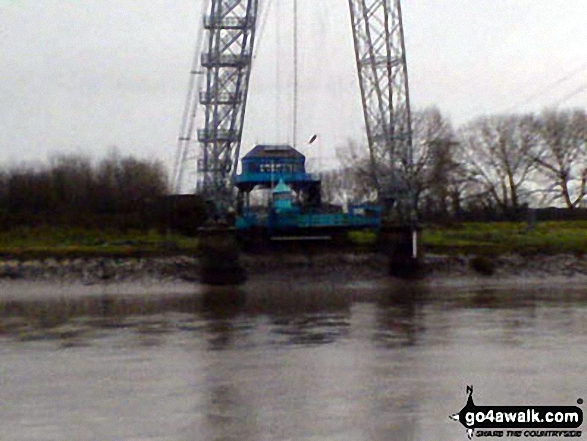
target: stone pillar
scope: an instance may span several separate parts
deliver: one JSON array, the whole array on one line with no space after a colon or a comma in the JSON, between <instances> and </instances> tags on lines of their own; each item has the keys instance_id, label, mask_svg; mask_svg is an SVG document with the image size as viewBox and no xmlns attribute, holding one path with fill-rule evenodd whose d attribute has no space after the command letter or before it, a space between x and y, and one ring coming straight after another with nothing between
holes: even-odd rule
<instances>
[{"instance_id":1,"label":"stone pillar","mask_svg":"<svg viewBox=\"0 0 587 441\"><path fill-rule=\"evenodd\" d=\"M390 275L409 278L416 276L420 273L422 268L421 263L422 252L421 241L421 230L418 226L404 225L385 225L381 228L379 240L379 250L388 257L389 271Z\"/></svg>"},{"instance_id":2,"label":"stone pillar","mask_svg":"<svg viewBox=\"0 0 587 441\"><path fill-rule=\"evenodd\" d=\"M240 249L236 236L236 229L232 227L220 225L208 225L199 229L200 269L200 282L213 285L233 285L243 283L246 279L246 275L244 270L239 261Z\"/></svg>"}]
</instances>

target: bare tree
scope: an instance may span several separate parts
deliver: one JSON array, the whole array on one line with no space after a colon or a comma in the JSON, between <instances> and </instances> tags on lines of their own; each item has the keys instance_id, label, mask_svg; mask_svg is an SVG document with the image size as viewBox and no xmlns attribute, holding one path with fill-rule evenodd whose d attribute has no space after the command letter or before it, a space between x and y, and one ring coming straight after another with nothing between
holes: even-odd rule
<instances>
[{"instance_id":1,"label":"bare tree","mask_svg":"<svg viewBox=\"0 0 587 441\"><path fill-rule=\"evenodd\" d=\"M7 204L8 192L8 173L4 170L0 170L0 212L4 211Z\"/></svg>"},{"instance_id":2,"label":"bare tree","mask_svg":"<svg viewBox=\"0 0 587 441\"><path fill-rule=\"evenodd\" d=\"M412 142L413 150L412 159L413 163L411 171L407 165L402 172L406 175L413 174L406 179L412 186L411 191L414 198L414 204L420 210L445 214L448 212L450 186L456 179L455 173L457 169L457 164L454 159L454 151L456 144L456 137L450 121L442 115L438 108L433 107L413 113L413 138Z\"/></svg>"},{"instance_id":3,"label":"bare tree","mask_svg":"<svg viewBox=\"0 0 587 441\"><path fill-rule=\"evenodd\" d=\"M61 209L73 209L77 211L89 211L93 210L93 202L91 198L95 185L95 176L91 160L87 157L81 155L69 154L62 154L51 157L50 161L50 165L47 171L51 177L52 196Z\"/></svg>"},{"instance_id":4,"label":"bare tree","mask_svg":"<svg viewBox=\"0 0 587 441\"><path fill-rule=\"evenodd\" d=\"M5 200L7 211L11 213L42 213L53 208L56 205L54 196L52 192L51 177L46 167L37 164L33 165L22 164L11 168L7 173L6 186L6 200Z\"/></svg>"},{"instance_id":5,"label":"bare tree","mask_svg":"<svg viewBox=\"0 0 587 441\"><path fill-rule=\"evenodd\" d=\"M376 176L381 176L382 170L388 170L384 174L391 186L389 192L410 205L402 208L404 216L409 216L410 207L422 208L422 204L426 205L426 210L447 212L450 198L450 185L454 180L454 174L457 165L452 156L457 141L450 121L442 115L438 108L433 107L413 114L412 150L408 154L398 158L391 164L373 164L366 148L360 148L356 143L349 141L346 146L337 150L339 161L342 166L341 175L353 184L346 189L353 200L373 200L376 196Z\"/></svg>"},{"instance_id":6,"label":"bare tree","mask_svg":"<svg viewBox=\"0 0 587 441\"><path fill-rule=\"evenodd\" d=\"M114 148L107 157L98 163L96 174L97 182L96 196L100 211L125 211L133 209L138 201L144 201L161 196L167 192L167 178L164 166L158 161L139 160L130 156L122 157Z\"/></svg>"},{"instance_id":7,"label":"bare tree","mask_svg":"<svg viewBox=\"0 0 587 441\"><path fill-rule=\"evenodd\" d=\"M535 157L538 144L535 129L535 119L532 115L516 116L503 115L497 116L480 118L463 128L460 133L459 159L464 168L465 177L469 185L469 197L491 206L496 206L505 213L519 209L531 190L529 182L536 167Z\"/></svg>"},{"instance_id":8,"label":"bare tree","mask_svg":"<svg viewBox=\"0 0 587 441\"><path fill-rule=\"evenodd\" d=\"M352 140L348 140L346 144L336 149L337 158L340 164L340 183L342 187L339 192L344 200L355 203L374 200L376 196L375 173L366 146L362 147Z\"/></svg>"},{"instance_id":9,"label":"bare tree","mask_svg":"<svg viewBox=\"0 0 587 441\"><path fill-rule=\"evenodd\" d=\"M543 190L546 197L553 201L562 200L567 208L575 208L582 202L586 194L587 174L587 115L584 110L568 110L564 111L546 110L541 115L537 124L537 130L540 148L534 156L543 186Z\"/></svg>"},{"instance_id":10,"label":"bare tree","mask_svg":"<svg viewBox=\"0 0 587 441\"><path fill-rule=\"evenodd\" d=\"M346 202L347 198L343 184L344 176L344 172L340 169L332 169L330 170L320 172L321 184L321 198L323 202L337 204L344 202Z\"/></svg>"},{"instance_id":11,"label":"bare tree","mask_svg":"<svg viewBox=\"0 0 587 441\"><path fill-rule=\"evenodd\" d=\"M26 216L35 215L46 215L44 220L58 220L58 218L81 219L92 214L115 214L139 212L148 202L167 194L167 179L164 167L160 162L137 159L130 157L122 157L114 153L96 165L87 157L76 155L59 155L52 157L49 164L25 164L0 171L0 212L6 212L16 216L22 214Z\"/></svg>"}]
</instances>

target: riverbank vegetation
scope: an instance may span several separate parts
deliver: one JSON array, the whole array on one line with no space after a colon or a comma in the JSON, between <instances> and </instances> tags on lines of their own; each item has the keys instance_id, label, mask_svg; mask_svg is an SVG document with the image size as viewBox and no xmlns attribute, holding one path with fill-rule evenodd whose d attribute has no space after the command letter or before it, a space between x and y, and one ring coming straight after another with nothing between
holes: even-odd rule
<instances>
[{"instance_id":1,"label":"riverbank vegetation","mask_svg":"<svg viewBox=\"0 0 587 441\"><path fill-rule=\"evenodd\" d=\"M167 194L167 183L166 170L160 162L119 155L116 151L112 151L109 156L98 161L79 155L58 155L51 158L49 163L23 164L0 170L0 228L4 230L17 226L30 226L47 225L108 228L124 229L149 227L150 217L140 215L148 204Z\"/></svg>"},{"instance_id":2,"label":"riverbank vegetation","mask_svg":"<svg viewBox=\"0 0 587 441\"><path fill-rule=\"evenodd\" d=\"M206 208L202 200L194 195L169 196L167 171L161 162L120 155L114 150L105 158L98 160L75 154L54 156L48 163L26 164L0 168L0 232L8 237L13 234L20 235L19 231L54 231L45 235L49 241L51 237L61 237L64 232L87 230L102 235L104 231L113 232L123 237L130 231L147 232L154 229L161 233L170 231L186 235L195 234L197 228L205 221Z\"/></svg>"},{"instance_id":3,"label":"riverbank vegetation","mask_svg":"<svg viewBox=\"0 0 587 441\"><path fill-rule=\"evenodd\" d=\"M525 220L529 208L563 207L570 211L587 206L587 114L584 109L546 109L540 113L491 115L480 117L456 128L436 107L414 112L412 132L412 145L403 158L401 151L395 154L396 161L381 164L372 162L367 149L351 142L339 149L339 157L342 167L331 171L323 177L323 200L329 201L361 202L364 198L372 196L379 183L388 181L394 175L392 185L410 195L419 218L426 221L465 220Z\"/></svg>"},{"instance_id":4,"label":"riverbank vegetation","mask_svg":"<svg viewBox=\"0 0 587 441\"><path fill-rule=\"evenodd\" d=\"M138 230L94 229L69 227L55 227L42 226L38 227L19 227L0 232L0 256L25 259L54 257L59 258L98 257L134 257L180 255L193 255L197 253L198 245L197 238L174 233L160 233L155 230L145 231Z\"/></svg>"},{"instance_id":5,"label":"riverbank vegetation","mask_svg":"<svg viewBox=\"0 0 587 441\"><path fill-rule=\"evenodd\" d=\"M154 255L194 254L197 247L196 231L205 219L204 202L193 196L184 197L169 197L166 168L159 162L123 156L113 150L108 156L98 161L79 155L57 155L45 164L24 164L0 170L0 255L23 258L50 257L119 256L124 257Z\"/></svg>"},{"instance_id":6,"label":"riverbank vegetation","mask_svg":"<svg viewBox=\"0 0 587 441\"><path fill-rule=\"evenodd\" d=\"M197 237L168 232L132 230L98 229L41 226L39 227L19 227L0 232L0 256L25 259L53 257L62 258L85 257L136 257L151 256L196 255L198 251L198 241ZM491 256L509 254L533 255L544 254L571 254L582 256L587 253L587 221L558 221L556 222L538 222L532 225L520 222L478 222L454 223L447 225L425 225L422 232L423 245L426 253L457 255L484 255ZM364 233L354 232L351 239L363 248L375 243L376 237L372 232Z\"/></svg>"},{"instance_id":7,"label":"riverbank vegetation","mask_svg":"<svg viewBox=\"0 0 587 441\"><path fill-rule=\"evenodd\" d=\"M587 254L587 221L557 221L555 222L538 222L534 224L519 222L478 222L456 223L445 226L438 226L430 225L423 230L423 243L427 251L443 254L472 254L489 255L512 254L532 255L539 254L556 254L569 253L579 255Z\"/></svg>"}]
</instances>

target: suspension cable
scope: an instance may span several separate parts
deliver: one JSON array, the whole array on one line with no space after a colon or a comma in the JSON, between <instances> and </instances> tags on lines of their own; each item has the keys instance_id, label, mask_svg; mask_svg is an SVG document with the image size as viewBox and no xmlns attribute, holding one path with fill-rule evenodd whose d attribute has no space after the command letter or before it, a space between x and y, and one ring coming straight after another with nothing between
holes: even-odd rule
<instances>
[{"instance_id":1,"label":"suspension cable","mask_svg":"<svg viewBox=\"0 0 587 441\"><path fill-rule=\"evenodd\" d=\"M297 144L297 137L298 115L298 7L297 0L293 0L293 24L294 64L294 88L293 92L294 96L293 111L293 147L296 148Z\"/></svg>"}]
</instances>

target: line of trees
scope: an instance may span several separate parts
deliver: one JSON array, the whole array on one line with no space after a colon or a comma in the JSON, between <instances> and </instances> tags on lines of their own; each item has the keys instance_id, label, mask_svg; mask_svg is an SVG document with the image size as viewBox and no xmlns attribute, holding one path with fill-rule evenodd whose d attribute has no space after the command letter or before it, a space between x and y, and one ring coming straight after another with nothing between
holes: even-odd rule
<instances>
[{"instance_id":1,"label":"line of trees","mask_svg":"<svg viewBox=\"0 0 587 441\"><path fill-rule=\"evenodd\" d=\"M455 130L438 108L430 108L413 114L413 160L409 167L401 167L399 173L410 186L410 191L421 217L434 218L453 217L463 213L490 213L504 217L512 217L529 207L559 206L573 209L587 205L587 115L585 110L563 110L549 109L537 114L483 116ZM372 174L366 148L360 149L356 144L350 143L338 151L342 168L328 173L323 197L327 200L355 202L373 197Z\"/></svg>"},{"instance_id":2,"label":"line of trees","mask_svg":"<svg viewBox=\"0 0 587 441\"><path fill-rule=\"evenodd\" d=\"M167 194L168 186L166 169L161 162L139 159L129 156L122 156L113 150L106 158L96 162L84 156L72 154L55 156L45 165L22 165L0 170L0 227L8 228L19 225L42 224L70 225L99 227L136 228L143 227L152 222L144 213L145 207Z\"/></svg>"}]
</instances>

